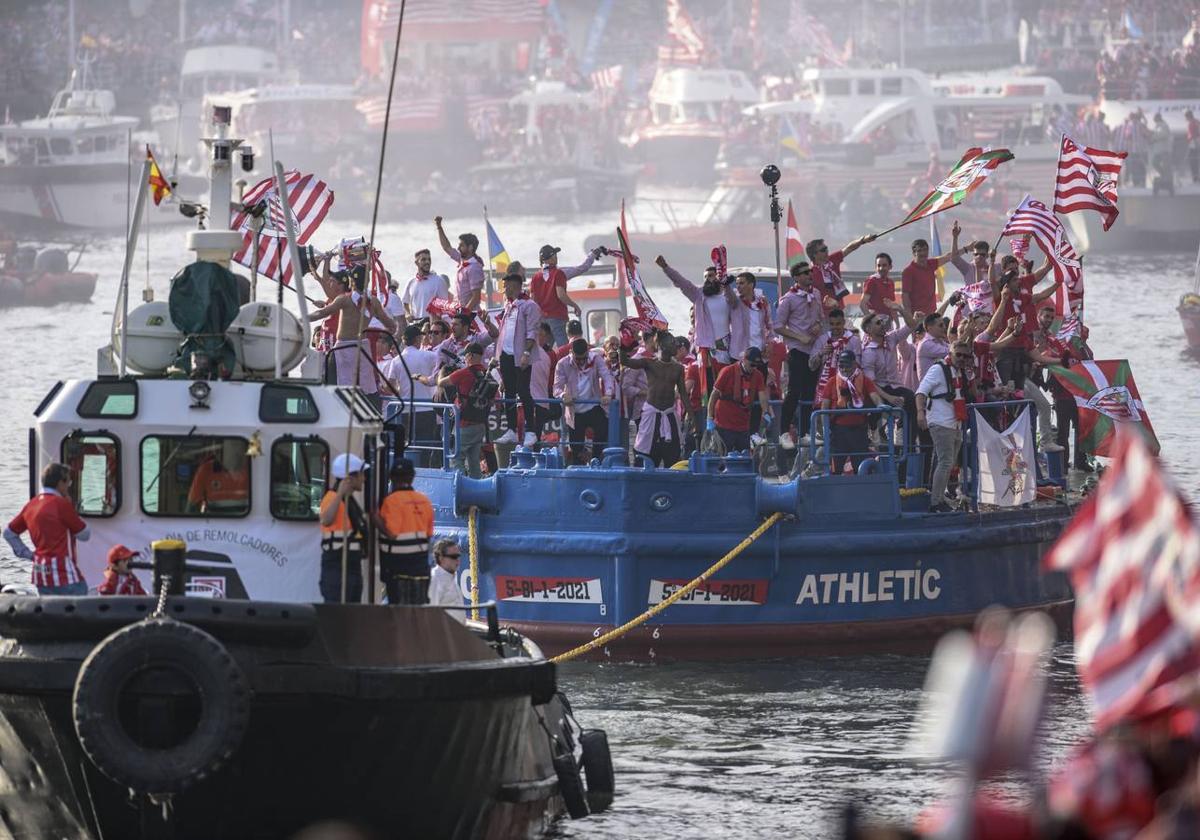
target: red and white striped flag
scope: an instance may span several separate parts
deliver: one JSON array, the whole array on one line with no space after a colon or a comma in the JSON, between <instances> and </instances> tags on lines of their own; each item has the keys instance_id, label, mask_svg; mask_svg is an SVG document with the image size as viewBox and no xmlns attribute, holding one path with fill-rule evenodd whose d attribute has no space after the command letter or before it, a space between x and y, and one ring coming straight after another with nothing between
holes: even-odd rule
<instances>
[{"instance_id":1,"label":"red and white striped flag","mask_svg":"<svg viewBox=\"0 0 1200 840\"><path fill-rule=\"evenodd\" d=\"M1117 186L1121 169L1127 153L1107 151L1090 147L1081 147L1067 135L1062 134L1053 209L1057 213L1068 213L1080 210L1096 210L1104 217L1103 228L1107 232L1118 216Z\"/></svg>"},{"instance_id":2,"label":"red and white striped flag","mask_svg":"<svg viewBox=\"0 0 1200 840\"><path fill-rule=\"evenodd\" d=\"M658 46L658 64L663 65L695 65L700 63L707 47L703 39L698 32L683 6L681 0L667 0L667 39L665 44Z\"/></svg>"},{"instance_id":3,"label":"red and white striped flag","mask_svg":"<svg viewBox=\"0 0 1200 840\"><path fill-rule=\"evenodd\" d=\"M1067 311L1081 318L1084 291L1081 259L1068 238L1061 222L1045 204L1026 195L1023 201L1011 214L1002 236L1030 235L1050 258L1056 278L1062 282L1067 291L1068 301Z\"/></svg>"},{"instance_id":4,"label":"red and white striped flag","mask_svg":"<svg viewBox=\"0 0 1200 840\"><path fill-rule=\"evenodd\" d=\"M291 282L292 269L287 251L286 230L282 207L273 177L258 183L243 196L243 206L253 207L263 202L267 204L262 231L258 235L258 273L281 281L286 284ZM285 173L285 182L295 225L297 244L304 245L324 219L334 202L334 193L325 182L312 175L293 170ZM243 234L243 245L233 256L234 261L248 268L252 267L255 232L251 226L252 214L245 210L238 213L233 220L233 229Z\"/></svg>"},{"instance_id":5,"label":"red and white striped flag","mask_svg":"<svg viewBox=\"0 0 1200 840\"><path fill-rule=\"evenodd\" d=\"M608 67L602 68L593 72L590 76L593 86L596 90L603 91L615 91L621 86L623 79L623 67L620 63Z\"/></svg>"},{"instance_id":6,"label":"red and white striped flag","mask_svg":"<svg viewBox=\"0 0 1200 840\"><path fill-rule=\"evenodd\" d=\"M1045 569L1069 572L1076 597L1074 620L1077 670L1093 701L1096 729L1102 731L1124 720L1143 719L1174 710L1196 686L1200 655L1192 625L1200 605L1200 534L1183 499L1164 474L1139 433L1121 429L1114 447L1112 465L1043 561Z\"/></svg>"}]
</instances>

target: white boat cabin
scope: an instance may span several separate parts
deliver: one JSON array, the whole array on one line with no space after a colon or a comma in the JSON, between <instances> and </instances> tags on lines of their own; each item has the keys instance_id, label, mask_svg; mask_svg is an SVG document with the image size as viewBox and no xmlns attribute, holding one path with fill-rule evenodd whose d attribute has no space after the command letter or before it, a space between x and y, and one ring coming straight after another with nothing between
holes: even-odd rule
<instances>
[{"instance_id":1,"label":"white boat cabin","mask_svg":"<svg viewBox=\"0 0 1200 840\"><path fill-rule=\"evenodd\" d=\"M658 70L649 94L652 121L655 125L717 123L724 119L724 109L732 105L738 110L760 99L758 91L743 71L719 69L673 68Z\"/></svg>"},{"instance_id":2,"label":"white boat cabin","mask_svg":"<svg viewBox=\"0 0 1200 840\"><path fill-rule=\"evenodd\" d=\"M382 415L359 391L300 379L276 381L208 381L134 377L57 382L36 410L36 426L30 430L30 493L37 492L39 471L51 461L67 464L75 477L69 494L91 531L90 539L77 545L80 568L92 589L102 582L108 548L122 543L149 558L149 544L156 539L177 538L186 542L191 595L310 602L319 601L319 511L331 458L342 452L373 451L382 430ZM149 592L149 571L137 572Z\"/></svg>"}]
</instances>

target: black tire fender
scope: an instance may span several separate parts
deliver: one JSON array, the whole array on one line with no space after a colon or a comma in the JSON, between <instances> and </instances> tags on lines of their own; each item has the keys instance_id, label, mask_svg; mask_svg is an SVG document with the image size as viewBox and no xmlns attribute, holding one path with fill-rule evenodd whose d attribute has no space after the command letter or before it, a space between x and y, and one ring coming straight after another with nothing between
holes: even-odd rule
<instances>
[{"instance_id":1,"label":"black tire fender","mask_svg":"<svg viewBox=\"0 0 1200 840\"><path fill-rule=\"evenodd\" d=\"M558 752L553 759L553 765L557 775L559 792L563 799L568 813L572 819L579 819L587 817L590 813L586 795L579 767L573 754L569 752Z\"/></svg>"},{"instance_id":2,"label":"black tire fender","mask_svg":"<svg viewBox=\"0 0 1200 840\"><path fill-rule=\"evenodd\" d=\"M586 778L587 800L589 808L592 813L604 812L612 803L615 790L615 775L606 732L599 729L584 730L580 737L582 749L582 766Z\"/></svg>"},{"instance_id":3,"label":"black tire fender","mask_svg":"<svg viewBox=\"0 0 1200 840\"><path fill-rule=\"evenodd\" d=\"M226 648L217 639L193 625L166 618L153 618L120 629L99 642L82 664L74 687L73 714L76 733L84 753L107 778L140 794L178 794L214 773L237 751L249 722L252 693L243 671ZM122 722L122 707L132 694L131 683L150 672L171 672L169 678L186 685L198 710L194 727L182 733L170 733L170 743L149 746L139 743Z\"/></svg>"}]
</instances>

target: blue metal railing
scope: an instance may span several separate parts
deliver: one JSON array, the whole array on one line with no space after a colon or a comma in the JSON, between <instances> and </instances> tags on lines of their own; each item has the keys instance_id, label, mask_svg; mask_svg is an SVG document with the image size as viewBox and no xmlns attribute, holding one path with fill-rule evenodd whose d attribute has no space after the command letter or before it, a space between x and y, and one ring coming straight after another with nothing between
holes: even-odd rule
<instances>
[{"instance_id":1,"label":"blue metal railing","mask_svg":"<svg viewBox=\"0 0 1200 840\"><path fill-rule=\"evenodd\" d=\"M814 428L819 422L822 433L820 442L813 436L809 444L809 460L823 466L823 472L828 472L834 457L848 457L855 460L877 459L873 462L878 464L880 458L885 458L889 469L894 469L908 457L910 449L910 431L904 422L905 410L889 405L879 407L846 409L819 409L812 412L812 423ZM832 419L837 416L863 415L865 425L870 416L877 415L882 418L884 425L883 437L885 448L850 452L832 452ZM895 430L898 423L903 431L899 447L895 442Z\"/></svg>"}]
</instances>

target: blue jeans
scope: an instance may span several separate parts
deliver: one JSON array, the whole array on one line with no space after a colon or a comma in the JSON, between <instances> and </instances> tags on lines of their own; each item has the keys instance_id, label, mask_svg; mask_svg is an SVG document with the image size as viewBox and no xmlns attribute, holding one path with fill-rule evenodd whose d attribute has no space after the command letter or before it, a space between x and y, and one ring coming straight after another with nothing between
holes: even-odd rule
<instances>
[{"instance_id":1,"label":"blue jeans","mask_svg":"<svg viewBox=\"0 0 1200 840\"><path fill-rule=\"evenodd\" d=\"M553 336L555 348L567 344L567 336L566 329L567 319L559 318L548 318L543 318L543 322L549 327Z\"/></svg>"},{"instance_id":2,"label":"blue jeans","mask_svg":"<svg viewBox=\"0 0 1200 840\"><path fill-rule=\"evenodd\" d=\"M39 595L77 596L84 596L88 594L88 587L85 581L77 581L73 583L59 586L44 586L38 587L38 591Z\"/></svg>"}]
</instances>

